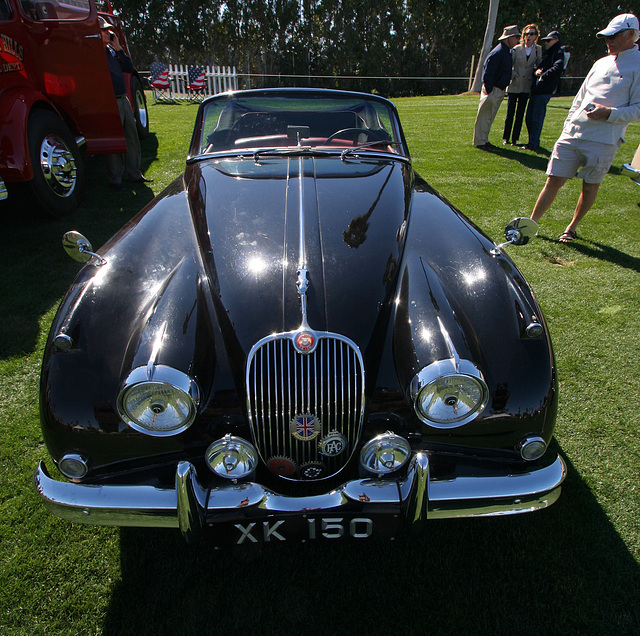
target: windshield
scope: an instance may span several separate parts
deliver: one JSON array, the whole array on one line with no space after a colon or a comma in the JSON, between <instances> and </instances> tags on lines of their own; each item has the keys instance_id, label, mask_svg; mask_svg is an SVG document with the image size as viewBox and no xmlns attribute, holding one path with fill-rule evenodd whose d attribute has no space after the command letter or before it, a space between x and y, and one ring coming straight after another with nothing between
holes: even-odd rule
<instances>
[{"instance_id":1,"label":"windshield","mask_svg":"<svg viewBox=\"0 0 640 636\"><path fill-rule=\"evenodd\" d=\"M314 149L318 152L359 148L365 151L380 151L403 155L407 154L395 109L389 101L361 94L326 91L299 91L265 90L223 95L210 99L202 105L191 148L190 156L222 152L226 153L272 149L286 152L301 147L306 150Z\"/></svg>"}]
</instances>

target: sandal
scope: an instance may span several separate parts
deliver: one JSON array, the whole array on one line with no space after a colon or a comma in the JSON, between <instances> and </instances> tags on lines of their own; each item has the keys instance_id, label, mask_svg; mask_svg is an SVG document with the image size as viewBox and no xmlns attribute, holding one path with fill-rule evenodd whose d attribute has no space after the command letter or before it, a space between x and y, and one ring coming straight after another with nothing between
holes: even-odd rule
<instances>
[{"instance_id":1,"label":"sandal","mask_svg":"<svg viewBox=\"0 0 640 636\"><path fill-rule=\"evenodd\" d=\"M573 241L578 238L576 232L571 230L567 230L561 234L558 240L562 243L569 243Z\"/></svg>"}]
</instances>

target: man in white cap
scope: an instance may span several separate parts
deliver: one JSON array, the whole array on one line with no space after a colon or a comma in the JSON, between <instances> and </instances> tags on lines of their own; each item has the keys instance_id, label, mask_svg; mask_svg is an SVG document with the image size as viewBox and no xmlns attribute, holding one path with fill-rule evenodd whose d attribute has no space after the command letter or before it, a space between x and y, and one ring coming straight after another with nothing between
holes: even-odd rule
<instances>
[{"instance_id":1,"label":"man in white cap","mask_svg":"<svg viewBox=\"0 0 640 636\"><path fill-rule=\"evenodd\" d=\"M580 170L579 176L583 181L582 191L571 222L559 238L560 242L569 243L577 238L576 227L593 205L601 182L611 166L617 151L623 142L628 124L640 120L640 52L636 43L640 35L639 19L633 14L622 14L615 17L597 36L605 39L608 55L595 63L587 76L574 100L564 125L562 134L555 144L547 168L547 180L537 200L531 218L538 222L553 202L560 188Z\"/></svg>"},{"instance_id":2,"label":"man in white cap","mask_svg":"<svg viewBox=\"0 0 640 636\"><path fill-rule=\"evenodd\" d=\"M511 51L519 42L521 35L516 25L505 27L497 46L490 52L484 64L482 79L482 88L479 106L474 128L473 145L483 150L490 150L493 146L489 142L489 132L505 95L506 88L510 84L512 71L512 60Z\"/></svg>"}]
</instances>

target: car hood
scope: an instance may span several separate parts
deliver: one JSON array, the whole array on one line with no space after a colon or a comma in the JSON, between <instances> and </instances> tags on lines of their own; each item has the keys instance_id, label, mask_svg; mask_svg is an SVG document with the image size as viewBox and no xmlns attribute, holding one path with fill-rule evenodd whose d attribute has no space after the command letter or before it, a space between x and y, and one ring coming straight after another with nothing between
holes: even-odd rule
<instances>
[{"instance_id":1,"label":"car hood","mask_svg":"<svg viewBox=\"0 0 640 636\"><path fill-rule=\"evenodd\" d=\"M269 334L296 330L302 323L301 299L297 290L299 270L306 269L308 284L306 296L309 326L315 330L339 333L367 346L382 306L393 291L392 280L401 249L400 231L406 215L409 198L405 186L405 165L397 161L344 162L337 158L290 157L255 161L251 159L213 161L197 165L191 178L192 206L202 210L194 216L207 222L198 231L210 277L242 349L246 352L260 338Z\"/></svg>"}]
</instances>

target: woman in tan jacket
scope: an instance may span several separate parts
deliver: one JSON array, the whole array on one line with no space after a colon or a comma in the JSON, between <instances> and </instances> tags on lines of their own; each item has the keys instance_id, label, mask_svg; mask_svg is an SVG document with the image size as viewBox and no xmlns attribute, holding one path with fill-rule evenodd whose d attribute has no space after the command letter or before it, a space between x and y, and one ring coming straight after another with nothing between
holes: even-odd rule
<instances>
[{"instance_id":1,"label":"woman in tan jacket","mask_svg":"<svg viewBox=\"0 0 640 636\"><path fill-rule=\"evenodd\" d=\"M507 90L508 98L508 104L503 135L503 144L517 145L532 84L534 70L540 62L542 57L542 48L537 43L539 32L538 24L529 24L523 29L520 43L512 51L513 68L511 81Z\"/></svg>"}]
</instances>

